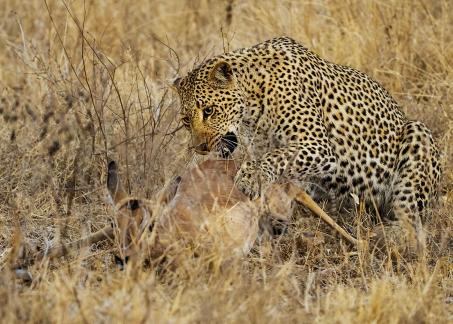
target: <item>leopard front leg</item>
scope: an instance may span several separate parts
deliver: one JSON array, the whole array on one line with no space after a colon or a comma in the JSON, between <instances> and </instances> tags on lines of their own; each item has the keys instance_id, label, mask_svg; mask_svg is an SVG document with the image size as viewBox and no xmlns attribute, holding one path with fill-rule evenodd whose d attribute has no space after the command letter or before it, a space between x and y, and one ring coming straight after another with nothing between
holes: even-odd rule
<instances>
[{"instance_id":1,"label":"leopard front leg","mask_svg":"<svg viewBox=\"0 0 453 324\"><path fill-rule=\"evenodd\" d=\"M258 197L261 190L261 185L264 179L262 179L262 173L260 169L260 163L257 161L245 161L238 172L235 177L235 184L238 189L246 195L250 197L250 199L254 199Z\"/></svg>"},{"instance_id":2,"label":"leopard front leg","mask_svg":"<svg viewBox=\"0 0 453 324\"><path fill-rule=\"evenodd\" d=\"M256 198L260 195L262 190L266 188L268 184L281 180L292 181L303 181L305 178L322 174L333 173L336 167L336 159L330 148L322 145L312 144L301 144L297 143L284 147L276 149L264 155L261 159L253 161L247 161L243 163L235 178L236 187L252 199Z\"/></svg>"}]
</instances>

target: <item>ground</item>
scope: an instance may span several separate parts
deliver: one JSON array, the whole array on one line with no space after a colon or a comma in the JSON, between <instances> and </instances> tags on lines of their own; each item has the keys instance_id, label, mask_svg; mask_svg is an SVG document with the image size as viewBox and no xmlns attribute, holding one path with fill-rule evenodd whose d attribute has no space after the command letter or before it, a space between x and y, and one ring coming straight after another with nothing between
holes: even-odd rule
<instances>
[{"instance_id":1,"label":"ground","mask_svg":"<svg viewBox=\"0 0 453 324\"><path fill-rule=\"evenodd\" d=\"M187 322L200 321L245 322L295 321L308 322L445 322L453 318L451 274L453 186L453 10L451 2L441 0L427 4L413 1L272 1L136 1L132 2L100 1L26 1L9 0L1 2L0 55L0 266L0 315L5 322L104 322L109 321ZM125 183L136 195L150 197L183 168L196 158L187 148L188 134L179 125L177 95L169 88L172 78L184 74L205 58L281 35L292 37L327 59L362 70L383 84L401 105L408 117L424 121L432 130L441 150L444 167L439 204L427 219L427 256L417 260L364 250L356 251L345 244L317 219L300 209L289 232L279 240L264 239L249 256L231 261L228 266L216 267L209 256L194 258L175 271L159 271L154 268L118 270L112 262L111 244L99 245L70 258L32 268L36 281L30 286L12 278L9 258L14 230L20 228L26 241L43 245L53 240L69 241L105 225L113 215L105 199L106 156L117 159L122 167ZM367 235L366 214L359 214L362 219L339 216L339 221ZM316 239L306 239L306 232L316 233Z\"/></svg>"}]
</instances>

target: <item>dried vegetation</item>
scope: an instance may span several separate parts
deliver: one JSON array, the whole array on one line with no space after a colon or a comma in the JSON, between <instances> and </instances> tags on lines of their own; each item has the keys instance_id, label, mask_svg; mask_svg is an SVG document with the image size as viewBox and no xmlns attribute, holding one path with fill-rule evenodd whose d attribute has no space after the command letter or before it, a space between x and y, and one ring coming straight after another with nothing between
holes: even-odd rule
<instances>
[{"instance_id":1,"label":"dried vegetation","mask_svg":"<svg viewBox=\"0 0 453 324\"><path fill-rule=\"evenodd\" d=\"M292 1L218 1L202 0L186 1L2 0L0 6L0 315L3 322L275 322L391 322L446 322L453 319L452 246L453 171L453 5L451 1L372 0ZM427 253L419 261L366 249L358 252L342 242L321 222L300 210L286 235L277 239L262 237L250 255L221 264L211 255L190 258L177 269L128 267L124 272L114 266L112 255L115 244L101 244L56 262L41 262L32 268L35 280L30 286L15 279L9 269L19 237L12 235L20 229L25 241L46 247L53 242L70 241L103 227L112 217L111 208L105 201L106 157L115 158L122 167L125 187L141 197L150 198L167 182L196 159L187 148L187 133L179 129L178 102L168 85L170 79L189 70L204 58L232 49L248 46L278 35L294 37L328 59L363 70L381 82L395 97L409 117L422 120L431 128L443 152L444 170L440 204L426 221ZM355 217L340 215L341 224L358 229L367 240L368 228ZM305 232L316 233L314 237L306 237Z\"/></svg>"}]
</instances>

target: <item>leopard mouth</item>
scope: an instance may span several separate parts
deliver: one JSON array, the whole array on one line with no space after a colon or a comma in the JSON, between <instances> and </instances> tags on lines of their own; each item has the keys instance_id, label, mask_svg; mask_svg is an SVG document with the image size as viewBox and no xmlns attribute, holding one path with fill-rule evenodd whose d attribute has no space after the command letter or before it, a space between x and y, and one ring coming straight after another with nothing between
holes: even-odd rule
<instances>
[{"instance_id":1,"label":"leopard mouth","mask_svg":"<svg viewBox=\"0 0 453 324\"><path fill-rule=\"evenodd\" d=\"M228 132L223 136L221 138L219 146L219 151L222 157L223 158L227 158L231 156L237 147L238 143L238 139L236 135L232 132Z\"/></svg>"},{"instance_id":2,"label":"leopard mouth","mask_svg":"<svg viewBox=\"0 0 453 324\"><path fill-rule=\"evenodd\" d=\"M238 138L233 132L229 132L220 138L219 144L217 146L217 150L221 156L221 157L225 159L230 157L233 153L237 147L238 143ZM195 152L201 155L207 155L210 151L208 144L205 142L193 147L195 150Z\"/></svg>"}]
</instances>

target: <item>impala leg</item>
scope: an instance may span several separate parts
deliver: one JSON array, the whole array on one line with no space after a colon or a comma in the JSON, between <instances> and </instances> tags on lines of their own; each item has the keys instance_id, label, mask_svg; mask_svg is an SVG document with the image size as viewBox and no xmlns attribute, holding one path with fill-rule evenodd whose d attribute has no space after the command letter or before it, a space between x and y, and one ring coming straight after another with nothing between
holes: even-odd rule
<instances>
[{"instance_id":1,"label":"impala leg","mask_svg":"<svg viewBox=\"0 0 453 324\"><path fill-rule=\"evenodd\" d=\"M45 251L40 251L28 257L17 265L13 267L17 278L28 281L32 281L32 275L28 272L27 267L36 262L47 258L51 259L63 256L69 253L74 250L79 250L83 248L107 239L114 239L114 229L110 226L106 226L100 230L88 236L78 240L71 242L55 246Z\"/></svg>"},{"instance_id":2,"label":"impala leg","mask_svg":"<svg viewBox=\"0 0 453 324\"><path fill-rule=\"evenodd\" d=\"M42 260L44 257L51 258L55 258L63 256L74 250L78 250L107 239L114 239L114 229L109 225L98 231L78 240L56 246L51 248L45 252L40 252L36 255L35 260L36 261Z\"/></svg>"},{"instance_id":3,"label":"impala leg","mask_svg":"<svg viewBox=\"0 0 453 324\"><path fill-rule=\"evenodd\" d=\"M330 216L326 214L316 202L303 190L295 185L290 183L291 184L287 184L286 190L289 196L298 202L302 204L319 217L332 228L338 232L342 237L354 245L358 246L360 242L355 238L347 232L333 220Z\"/></svg>"}]
</instances>

